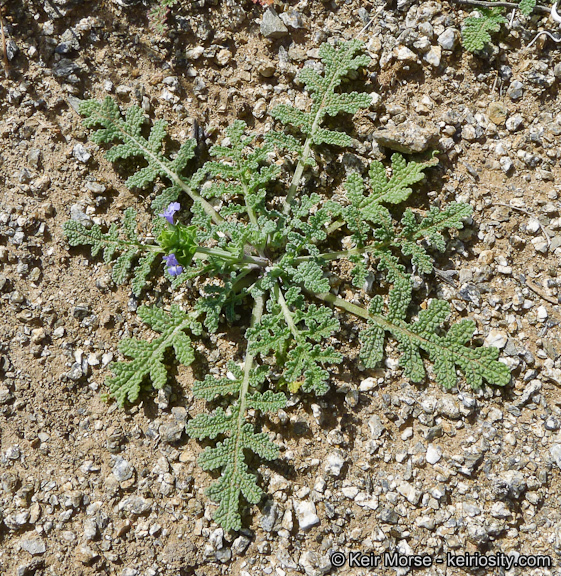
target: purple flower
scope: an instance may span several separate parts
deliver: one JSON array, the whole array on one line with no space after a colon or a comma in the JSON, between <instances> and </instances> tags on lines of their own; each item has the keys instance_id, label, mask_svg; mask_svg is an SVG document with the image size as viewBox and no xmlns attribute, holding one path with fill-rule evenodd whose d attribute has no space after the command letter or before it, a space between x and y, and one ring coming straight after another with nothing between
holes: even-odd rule
<instances>
[{"instance_id":1,"label":"purple flower","mask_svg":"<svg viewBox=\"0 0 561 576\"><path fill-rule=\"evenodd\" d=\"M159 214L159 216L166 218L166 219L169 223L173 225L174 223L173 216L176 212L180 210L180 204L177 202L171 202L167 207L164 211L164 212Z\"/></svg>"},{"instance_id":2,"label":"purple flower","mask_svg":"<svg viewBox=\"0 0 561 576\"><path fill-rule=\"evenodd\" d=\"M179 263L176 258L175 254L171 254L168 256L164 256L163 259L165 260L169 274L172 276L179 276L183 271L183 267Z\"/></svg>"}]
</instances>

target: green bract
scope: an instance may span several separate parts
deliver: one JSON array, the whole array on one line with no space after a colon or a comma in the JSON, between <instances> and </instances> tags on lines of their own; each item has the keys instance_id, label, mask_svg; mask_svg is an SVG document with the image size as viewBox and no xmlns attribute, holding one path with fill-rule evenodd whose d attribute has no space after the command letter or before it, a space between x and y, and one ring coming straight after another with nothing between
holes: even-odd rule
<instances>
[{"instance_id":1,"label":"green bract","mask_svg":"<svg viewBox=\"0 0 561 576\"><path fill-rule=\"evenodd\" d=\"M387 334L396 339L404 374L416 383L426 378L425 359L432 362L437 382L448 389L455 386L461 371L469 385L479 388L484 381L501 387L510 381L509 368L498 361L497 349L469 346L476 324L466 319L444 330L450 311L448 303L434 299L412 319L412 273L429 274L433 268L433 250L444 251L447 231L460 228L472 212L468 204L453 203L421 213L402 206L436 160L410 161L395 153L389 166L372 161L366 178L358 172L348 174L338 194L308 190L302 179L307 166L320 164L311 151L352 145L351 136L336 128L344 123L332 120L370 106L370 95L345 90L345 77L369 63L355 40L337 45L324 44L320 50L324 72L305 67L299 76L312 100L309 111L282 104L271 113L287 131L272 131L261 137L247 132L247 125L237 119L226 131L226 139L210 149L211 158L189 177L184 171L195 150L194 142L185 143L172 160L164 152L165 123L156 120L147 139L140 130L146 120L139 108L129 108L124 118L113 100L86 102L82 108L88 127L101 127L92 137L98 143L120 142L106 152L110 161L136 156L148 163L126 181L130 187L146 186L160 176L170 185L151 207L157 216L170 202L180 199L184 210L176 215L187 223L170 224L155 215L154 245L138 240L133 211L126 210L122 235L114 224L107 233L71 221L64 226L71 245L88 244L109 263L117 252L114 279L121 282L139 258L133 282L137 293L157 256L174 254L184 271L171 282L174 288L189 279L200 278L201 295L188 313L173 305L168 313L158 306L139 308L139 316L160 335L149 342L129 338L121 343L120 351L132 360L113 364L114 376L108 379L110 394L121 404L137 401L142 385L164 386L167 382L166 351L173 349L177 361L189 365L196 357L190 341L204 330L215 333L223 322L237 323L245 337L237 363L229 362L222 377L208 376L194 385L194 396L210 404L210 413L197 414L185 427L190 436L215 442L202 453L199 464L206 470L221 470L221 477L209 488L208 495L219 504L214 519L228 530L241 528L241 501L256 504L262 495L256 476L249 471L246 459L250 451L266 461L278 457L278 451L258 414L277 411L286 404L286 391L325 394L343 356L339 340L340 318L360 323L360 358L365 368L376 368L384 357ZM353 296L338 297L331 286L356 287ZM397 206L401 217L393 217Z\"/></svg>"},{"instance_id":2,"label":"green bract","mask_svg":"<svg viewBox=\"0 0 561 576\"><path fill-rule=\"evenodd\" d=\"M179 263L185 266L189 266L198 247L196 243L196 226L186 226L179 223L175 225L169 225L163 228L158 237L158 243L166 254L174 253Z\"/></svg>"}]
</instances>

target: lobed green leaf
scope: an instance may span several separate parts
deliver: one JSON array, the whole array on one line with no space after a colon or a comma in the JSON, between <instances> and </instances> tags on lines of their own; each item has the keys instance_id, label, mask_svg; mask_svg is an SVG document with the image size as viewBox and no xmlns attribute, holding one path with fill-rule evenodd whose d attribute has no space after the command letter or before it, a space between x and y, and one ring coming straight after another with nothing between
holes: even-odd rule
<instances>
[{"instance_id":1,"label":"lobed green leaf","mask_svg":"<svg viewBox=\"0 0 561 576\"><path fill-rule=\"evenodd\" d=\"M462 32L462 41L463 45L468 51L473 52L483 50L488 43L492 40L490 33L499 31L501 24L505 24L509 21L501 14L503 10L500 6L496 8L478 8L479 17L469 17L464 20L464 26Z\"/></svg>"},{"instance_id":2,"label":"lobed green leaf","mask_svg":"<svg viewBox=\"0 0 561 576\"><path fill-rule=\"evenodd\" d=\"M111 394L122 407L126 402L135 402L138 398L143 382L150 379L154 388L159 389L166 385L168 372L164 362L164 357L167 350L173 347L177 360L188 366L195 359L190 339L185 333L186 329L196 333L200 333L200 327L194 319L185 313L177 305L173 305L169 314L156 307L150 308L142 305L138 311L140 317L156 331L162 334L150 342L133 339L123 340L118 348L123 354L133 359L129 362L118 362L113 364L111 368L115 375L106 381Z\"/></svg>"}]
</instances>

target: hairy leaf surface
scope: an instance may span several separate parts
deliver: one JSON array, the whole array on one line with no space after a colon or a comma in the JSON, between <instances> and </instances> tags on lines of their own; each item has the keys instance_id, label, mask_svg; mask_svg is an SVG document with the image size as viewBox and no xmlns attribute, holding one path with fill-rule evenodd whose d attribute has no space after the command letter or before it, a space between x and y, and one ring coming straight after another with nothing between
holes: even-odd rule
<instances>
[{"instance_id":1,"label":"hairy leaf surface","mask_svg":"<svg viewBox=\"0 0 561 576\"><path fill-rule=\"evenodd\" d=\"M149 342L136 339L124 339L119 346L120 353L133 359L129 362L117 362L112 365L113 376L106 381L111 394L122 407L127 402L135 402L139 395L142 383L149 378L152 382L152 386L156 389L162 388L167 382L167 370L164 360L164 355L168 349L173 348L177 360L186 365L190 365L194 359L194 354L189 336L184 332L187 330L196 335L200 334L200 324L176 305L172 305L171 310L169 314L158 308L150 308L143 306L138 309L138 313L142 320L162 335Z\"/></svg>"}]
</instances>

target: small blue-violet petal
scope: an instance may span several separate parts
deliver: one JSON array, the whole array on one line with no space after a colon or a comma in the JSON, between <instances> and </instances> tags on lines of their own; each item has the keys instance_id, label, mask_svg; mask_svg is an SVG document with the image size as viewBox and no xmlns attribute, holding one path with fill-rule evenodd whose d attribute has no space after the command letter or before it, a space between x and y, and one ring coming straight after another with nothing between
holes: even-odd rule
<instances>
[{"instance_id":1,"label":"small blue-violet petal","mask_svg":"<svg viewBox=\"0 0 561 576\"><path fill-rule=\"evenodd\" d=\"M173 225L174 223L173 217L175 213L176 212L180 210L180 204L177 202L171 202L167 207L164 211L164 212L159 214L159 216L166 218L166 219L169 223Z\"/></svg>"},{"instance_id":2,"label":"small blue-violet petal","mask_svg":"<svg viewBox=\"0 0 561 576\"><path fill-rule=\"evenodd\" d=\"M174 253L171 254L166 256L163 256L163 260L165 260L167 265L167 266L171 266L178 265L179 264Z\"/></svg>"},{"instance_id":3,"label":"small blue-violet petal","mask_svg":"<svg viewBox=\"0 0 561 576\"><path fill-rule=\"evenodd\" d=\"M179 265L176 266L168 267L168 273L172 276L177 276L181 275L183 271L183 267Z\"/></svg>"},{"instance_id":4,"label":"small blue-violet petal","mask_svg":"<svg viewBox=\"0 0 561 576\"><path fill-rule=\"evenodd\" d=\"M176 258L175 254L171 254L168 256L163 257L166 263L168 272L171 276L179 276L183 271L183 267L179 263Z\"/></svg>"}]
</instances>

